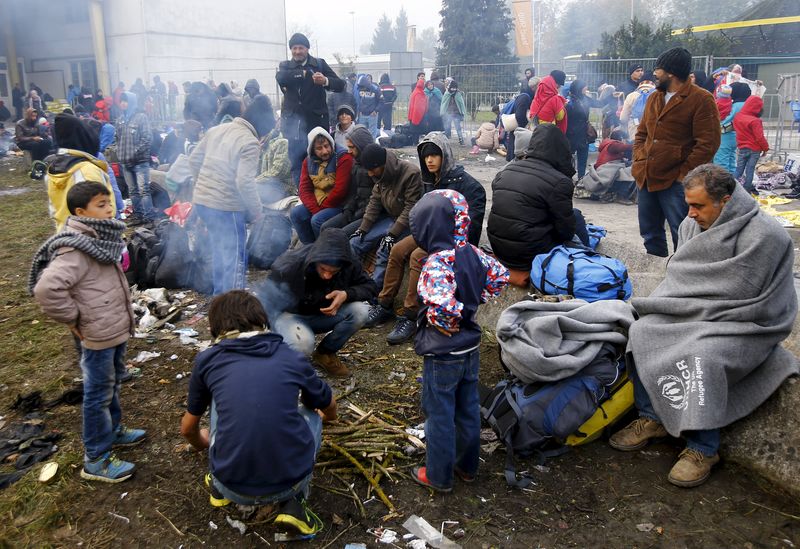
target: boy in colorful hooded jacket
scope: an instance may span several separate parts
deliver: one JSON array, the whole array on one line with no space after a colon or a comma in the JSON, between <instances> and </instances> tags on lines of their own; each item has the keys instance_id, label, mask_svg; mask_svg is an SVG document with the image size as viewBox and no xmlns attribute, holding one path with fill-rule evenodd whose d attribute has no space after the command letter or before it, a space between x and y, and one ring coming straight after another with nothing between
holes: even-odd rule
<instances>
[{"instance_id":1,"label":"boy in colorful hooded jacket","mask_svg":"<svg viewBox=\"0 0 800 549\"><path fill-rule=\"evenodd\" d=\"M509 271L498 262L467 242L470 221L467 203L463 195L450 189L432 191L421 198L410 213L411 233L418 244L430 254L424 266L417 288L424 307L419 313L415 352L423 357L423 409L426 416L427 465L413 469L412 477L416 482L433 489L446 492L452 490L453 474L467 482L474 480L479 465L480 425L478 386L479 350L481 330L475 320L478 305L499 294L508 283Z\"/></svg>"}]
</instances>

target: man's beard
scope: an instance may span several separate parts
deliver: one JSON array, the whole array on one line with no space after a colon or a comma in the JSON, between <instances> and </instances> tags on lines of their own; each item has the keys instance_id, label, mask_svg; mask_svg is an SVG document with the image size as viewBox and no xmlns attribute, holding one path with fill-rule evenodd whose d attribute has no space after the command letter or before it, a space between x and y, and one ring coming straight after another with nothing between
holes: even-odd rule
<instances>
[{"instance_id":1,"label":"man's beard","mask_svg":"<svg viewBox=\"0 0 800 549\"><path fill-rule=\"evenodd\" d=\"M656 87L659 91L666 92L667 92L668 89L671 82L671 79L658 79L657 84L656 82Z\"/></svg>"}]
</instances>

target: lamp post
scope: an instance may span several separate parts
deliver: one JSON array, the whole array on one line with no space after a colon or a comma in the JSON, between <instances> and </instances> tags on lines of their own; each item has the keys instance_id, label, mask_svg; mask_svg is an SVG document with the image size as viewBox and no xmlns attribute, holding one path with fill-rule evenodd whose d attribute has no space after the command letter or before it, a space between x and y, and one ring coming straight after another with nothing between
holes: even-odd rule
<instances>
[{"instance_id":1,"label":"lamp post","mask_svg":"<svg viewBox=\"0 0 800 549\"><path fill-rule=\"evenodd\" d=\"M356 43L355 20L355 11L350 11L349 14L351 15L352 21L352 42L353 56L355 59L356 55Z\"/></svg>"}]
</instances>

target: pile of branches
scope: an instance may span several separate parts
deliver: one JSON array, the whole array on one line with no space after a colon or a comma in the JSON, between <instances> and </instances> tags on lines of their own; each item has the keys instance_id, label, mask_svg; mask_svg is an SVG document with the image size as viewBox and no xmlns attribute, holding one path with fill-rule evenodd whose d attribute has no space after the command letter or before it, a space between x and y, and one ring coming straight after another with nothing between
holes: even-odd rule
<instances>
[{"instance_id":1,"label":"pile of branches","mask_svg":"<svg viewBox=\"0 0 800 549\"><path fill-rule=\"evenodd\" d=\"M339 480L344 485L343 489L326 486L318 486L327 491L352 499L362 517L366 518L364 503L375 496L387 507L388 513L383 520L399 515L394 506L381 487L381 483L385 478L394 483L399 482L395 477L402 475L399 469L414 455L425 451L425 443L417 436L417 432L384 411L366 411L351 403L342 406L340 400L339 423L324 427L322 446L319 453L316 468L321 477L329 475ZM363 476L368 484L366 495L363 501L355 491L355 483L345 477Z\"/></svg>"}]
</instances>

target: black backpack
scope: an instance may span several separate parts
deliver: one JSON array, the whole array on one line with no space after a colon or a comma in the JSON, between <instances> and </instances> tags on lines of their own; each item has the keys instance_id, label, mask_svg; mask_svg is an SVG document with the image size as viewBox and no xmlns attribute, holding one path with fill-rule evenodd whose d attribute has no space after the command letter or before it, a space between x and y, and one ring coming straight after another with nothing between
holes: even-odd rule
<instances>
[{"instance_id":1,"label":"black backpack","mask_svg":"<svg viewBox=\"0 0 800 549\"><path fill-rule=\"evenodd\" d=\"M136 284L141 290L152 286L154 281L148 280L147 273L147 269L148 263L153 254L152 250L158 243L158 237L151 229L143 227L139 227L133 233L127 246L130 260L130 265L126 273L126 277L130 286Z\"/></svg>"},{"instance_id":2,"label":"black backpack","mask_svg":"<svg viewBox=\"0 0 800 549\"><path fill-rule=\"evenodd\" d=\"M163 220L154 228L158 241L152 248L148 258L145 275L147 281L155 287L161 287L169 289L188 288L192 272L193 258L189 243L189 237L185 228L169 220Z\"/></svg>"},{"instance_id":3,"label":"black backpack","mask_svg":"<svg viewBox=\"0 0 800 549\"><path fill-rule=\"evenodd\" d=\"M265 270L270 268L275 259L288 249L291 242L292 228L290 220L285 214L272 210L265 210L262 219L253 226L247 241L248 264Z\"/></svg>"},{"instance_id":4,"label":"black backpack","mask_svg":"<svg viewBox=\"0 0 800 549\"><path fill-rule=\"evenodd\" d=\"M538 456L542 464L546 458L563 454L571 447L596 439L607 426L613 423L630 410L633 405L632 387L626 373L624 360L613 345L605 343L593 362L576 374L555 382L526 384L513 376L500 382L492 389L481 387L481 415L505 444L507 453L505 476L509 486L525 488L531 483L530 477L517 477L514 456ZM611 402L610 407L603 406L607 402Z\"/></svg>"}]
</instances>

